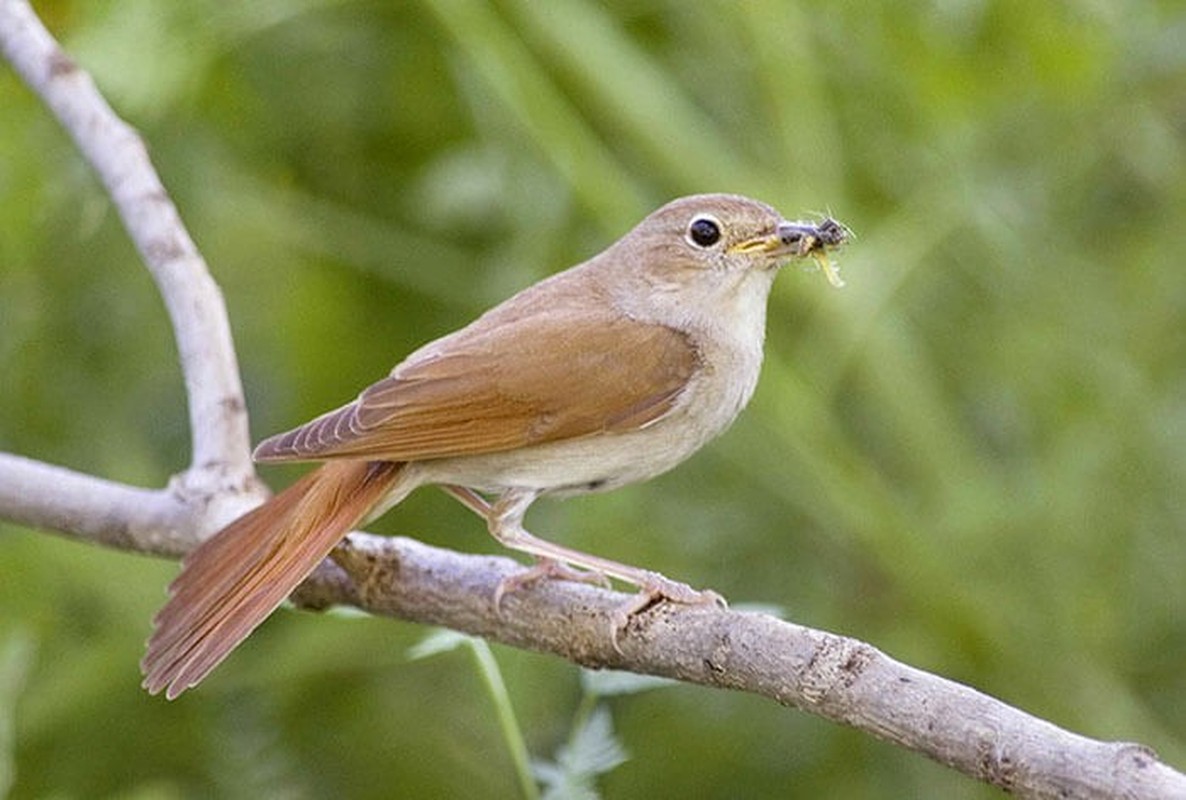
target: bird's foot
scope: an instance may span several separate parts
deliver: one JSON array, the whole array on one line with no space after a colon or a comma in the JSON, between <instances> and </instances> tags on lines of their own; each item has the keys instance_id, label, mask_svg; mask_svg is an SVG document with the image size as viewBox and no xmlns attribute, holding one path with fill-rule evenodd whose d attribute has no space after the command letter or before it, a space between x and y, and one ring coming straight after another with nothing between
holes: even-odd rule
<instances>
[{"instance_id":1,"label":"bird's foot","mask_svg":"<svg viewBox=\"0 0 1186 800\"><path fill-rule=\"evenodd\" d=\"M619 635L624 632L633 618L660 603L665 601L692 606L710 605L726 609L727 603L723 596L712 590L697 590L687 584L672 580L658 573L652 572L643 572L638 583L639 591L626 602L617 607L611 614L611 640L614 648L620 655L622 651L619 642Z\"/></svg>"},{"instance_id":2,"label":"bird's foot","mask_svg":"<svg viewBox=\"0 0 1186 800\"><path fill-rule=\"evenodd\" d=\"M536 563L527 569L502 579L495 590L493 601L496 612L501 613L501 603L504 596L529 587L543 580L564 580L598 586L604 588L610 588L611 584L607 576L596 571L579 569L555 559L542 557L537 559Z\"/></svg>"}]
</instances>

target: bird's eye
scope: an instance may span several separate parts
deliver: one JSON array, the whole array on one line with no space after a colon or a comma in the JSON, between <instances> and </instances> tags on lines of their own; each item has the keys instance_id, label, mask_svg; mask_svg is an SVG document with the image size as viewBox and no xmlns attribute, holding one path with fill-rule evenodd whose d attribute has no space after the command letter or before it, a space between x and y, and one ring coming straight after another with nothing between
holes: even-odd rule
<instances>
[{"instance_id":1,"label":"bird's eye","mask_svg":"<svg viewBox=\"0 0 1186 800\"><path fill-rule=\"evenodd\" d=\"M720 225L711 217L703 216L693 220L689 226L687 235L690 241L700 248L707 248L717 243L721 237Z\"/></svg>"}]
</instances>

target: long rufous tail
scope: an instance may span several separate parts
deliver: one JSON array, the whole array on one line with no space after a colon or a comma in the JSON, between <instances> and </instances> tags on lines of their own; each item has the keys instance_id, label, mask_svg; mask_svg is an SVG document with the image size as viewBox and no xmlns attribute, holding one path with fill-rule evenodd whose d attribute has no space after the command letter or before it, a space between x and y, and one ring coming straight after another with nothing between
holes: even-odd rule
<instances>
[{"instance_id":1,"label":"long rufous tail","mask_svg":"<svg viewBox=\"0 0 1186 800\"><path fill-rule=\"evenodd\" d=\"M324 464L261 506L239 518L187 555L181 572L170 586L170 599L154 619L155 629L141 664L144 688L154 695L163 689L170 700L201 681L310 574L321 560L390 493L404 471L403 463L383 462L337 461Z\"/></svg>"}]
</instances>

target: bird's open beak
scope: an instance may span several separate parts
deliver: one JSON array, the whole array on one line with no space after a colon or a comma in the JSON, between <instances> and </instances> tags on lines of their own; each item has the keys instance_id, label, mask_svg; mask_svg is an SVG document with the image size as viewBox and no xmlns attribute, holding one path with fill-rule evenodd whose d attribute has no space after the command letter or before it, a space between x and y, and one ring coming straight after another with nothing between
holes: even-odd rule
<instances>
[{"instance_id":1,"label":"bird's open beak","mask_svg":"<svg viewBox=\"0 0 1186 800\"><path fill-rule=\"evenodd\" d=\"M818 225L799 222L781 222L775 232L740 242L731 249L735 252L761 254L768 256L774 264L785 258L800 258L810 255L815 259L831 285L841 287L844 283L827 254L829 250L836 249L847 240L848 232L844 225L828 217Z\"/></svg>"}]
</instances>

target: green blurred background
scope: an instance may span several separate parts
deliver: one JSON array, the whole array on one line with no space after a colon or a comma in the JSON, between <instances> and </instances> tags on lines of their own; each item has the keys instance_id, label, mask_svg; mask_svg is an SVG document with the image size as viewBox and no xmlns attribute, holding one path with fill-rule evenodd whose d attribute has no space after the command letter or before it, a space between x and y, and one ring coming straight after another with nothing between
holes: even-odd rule
<instances>
[{"instance_id":1,"label":"green blurred background","mask_svg":"<svg viewBox=\"0 0 1186 800\"><path fill-rule=\"evenodd\" d=\"M866 639L899 659L969 684L1090 737L1141 741L1186 768L1186 191L1186 17L1179 2L918 2L448 1L409 2L79 0L37 4L49 25L149 144L153 159L227 297L256 440L347 400L421 342L449 331L526 284L594 253L667 198L705 190L757 195L795 218L832 212L858 235L840 260L849 287L834 292L818 274L788 269L772 296L765 372L752 406L729 434L671 475L608 495L537 506L528 523L564 542L718 589L732 600L780 604L793 620ZM14 798L519 797L516 780L481 680L462 651L410 662L407 651L427 630L394 621L279 613L198 691L171 705L140 692L136 662L175 565L0 524L0 791ZM5 65L0 80L0 449L156 488L188 462L186 412L171 333L159 299L103 192L55 122ZM629 760L599 782L606 797L998 797L997 792L863 735L748 696L681 686L607 701ZM532 754L549 758L565 739L581 695L578 669L556 659L495 647ZM439 492L423 490L375 527L470 552L497 552L478 521ZM265 470L274 487L298 472Z\"/></svg>"}]
</instances>

